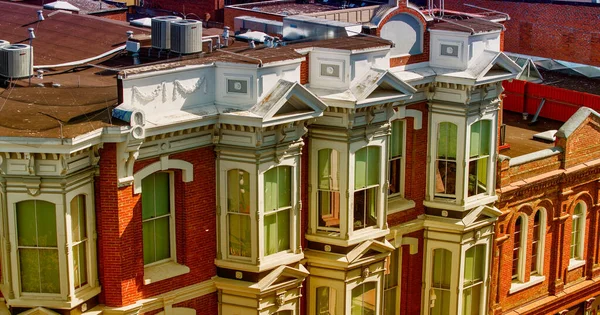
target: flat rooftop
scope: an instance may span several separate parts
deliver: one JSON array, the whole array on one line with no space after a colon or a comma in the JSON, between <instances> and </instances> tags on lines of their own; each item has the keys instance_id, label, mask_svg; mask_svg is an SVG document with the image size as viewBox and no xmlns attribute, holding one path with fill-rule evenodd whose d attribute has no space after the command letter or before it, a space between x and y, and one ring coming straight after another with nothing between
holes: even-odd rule
<instances>
[{"instance_id":1,"label":"flat rooftop","mask_svg":"<svg viewBox=\"0 0 600 315\"><path fill-rule=\"evenodd\" d=\"M515 157L554 147L554 142L547 142L534 139L532 135L550 130L557 130L565 123L540 117L535 124L531 124L534 115L529 115L527 120L523 120L523 114L504 110L502 114L503 124L506 124L505 139L505 143L510 145L510 149L501 150L500 154L511 157Z\"/></svg>"},{"instance_id":2,"label":"flat rooftop","mask_svg":"<svg viewBox=\"0 0 600 315\"><path fill-rule=\"evenodd\" d=\"M234 8L238 8L260 12L285 16L317 13L336 10L349 9L382 4L387 4L387 1L380 1L366 0L362 1L356 0L339 1L339 0L320 1L312 3L298 3L293 0L277 0L273 1L266 1L232 5L228 7Z\"/></svg>"}]
</instances>

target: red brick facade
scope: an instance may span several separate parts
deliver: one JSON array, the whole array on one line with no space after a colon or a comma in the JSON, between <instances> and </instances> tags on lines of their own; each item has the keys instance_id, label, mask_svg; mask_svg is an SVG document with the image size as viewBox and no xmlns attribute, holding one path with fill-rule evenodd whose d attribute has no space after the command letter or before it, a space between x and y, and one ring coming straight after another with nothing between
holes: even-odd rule
<instances>
[{"instance_id":1,"label":"red brick facade","mask_svg":"<svg viewBox=\"0 0 600 315\"><path fill-rule=\"evenodd\" d=\"M96 186L96 199L98 223L98 241L99 259L102 263L99 267L100 279L103 286L102 300L107 306L116 307L132 304L141 299L150 297L209 280L216 275L214 260L216 256L215 205L216 187L215 160L212 147L197 149L170 155L171 160L184 160L194 165L194 180L188 183L182 181L180 170L173 170L175 182L175 214L177 262L190 268L190 272L184 275L164 280L144 286L144 270L142 236L142 220L140 194L134 194L132 185L117 189L116 166L116 149L114 144L107 144L101 152L100 174ZM134 173L159 160L150 159L135 162Z\"/></svg>"}]
</instances>

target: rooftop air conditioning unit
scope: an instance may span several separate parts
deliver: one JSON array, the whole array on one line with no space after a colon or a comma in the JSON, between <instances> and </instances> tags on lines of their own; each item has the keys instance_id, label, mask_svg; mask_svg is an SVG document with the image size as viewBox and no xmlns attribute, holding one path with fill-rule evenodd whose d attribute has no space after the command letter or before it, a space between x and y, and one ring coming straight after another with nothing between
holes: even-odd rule
<instances>
[{"instance_id":1,"label":"rooftop air conditioning unit","mask_svg":"<svg viewBox=\"0 0 600 315\"><path fill-rule=\"evenodd\" d=\"M170 36L171 31L170 24L174 21L181 20L181 18L176 16L162 16L152 18L151 23L151 40L153 48L164 49L170 49L170 45L171 41Z\"/></svg>"},{"instance_id":2,"label":"rooftop air conditioning unit","mask_svg":"<svg viewBox=\"0 0 600 315\"><path fill-rule=\"evenodd\" d=\"M31 46L24 44L13 44L0 48L0 76L8 78L13 78L15 79L29 77L33 73L32 68L33 61L32 48Z\"/></svg>"},{"instance_id":3,"label":"rooftop air conditioning unit","mask_svg":"<svg viewBox=\"0 0 600 315\"><path fill-rule=\"evenodd\" d=\"M175 21L171 23L171 50L176 53L185 54L197 53L202 51L202 22L197 20L183 20L179 21Z\"/></svg>"},{"instance_id":4,"label":"rooftop air conditioning unit","mask_svg":"<svg viewBox=\"0 0 600 315\"><path fill-rule=\"evenodd\" d=\"M10 42L5 40L0 40L0 48L2 48L2 47L10 45Z\"/></svg>"}]
</instances>

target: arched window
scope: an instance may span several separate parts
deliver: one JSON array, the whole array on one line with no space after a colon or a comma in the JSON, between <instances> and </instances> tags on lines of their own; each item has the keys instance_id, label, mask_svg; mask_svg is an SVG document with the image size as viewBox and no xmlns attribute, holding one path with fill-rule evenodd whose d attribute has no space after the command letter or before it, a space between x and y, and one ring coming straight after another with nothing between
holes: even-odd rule
<instances>
[{"instance_id":1,"label":"arched window","mask_svg":"<svg viewBox=\"0 0 600 315\"><path fill-rule=\"evenodd\" d=\"M229 256L247 257L251 257L251 230L250 207L250 186L249 173L243 170L237 169L232 169L227 172L227 200L229 251Z\"/></svg>"},{"instance_id":2,"label":"arched window","mask_svg":"<svg viewBox=\"0 0 600 315\"><path fill-rule=\"evenodd\" d=\"M318 226L319 230L339 230L340 222L340 200L339 183L340 179L339 156L339 152L331 149L322 149L318 151L318 205L319 211Z\"/></svg>"},{"instance_id":3,"label":"arched window","mask_svg":"<svg viewBox=\"0 0 600 315\"><path fill-rule=\"evenodd\" d=\"M290 211L292 207L291 174L292 167L288 166L280 166L271 169L264 173L264 256L269 255L290 249Z\"/></svg>"},{"instance_id":4,"label":"arched window","mask_svg":"<svg viewBox=\"0 0 600 315\"><path fill-rule=\"evenodd\" d=\"M534 218L533 229L532 243L531 262L531 275L540 274L540 276L543 272L543 261L544 257L543 253L544 249L544 240L546 220L545 217L545 208L540 208L535 214Z\"/></svg>"},{"instance_id":5,"label":"arched window","mask_svg":"<svg viewBox=\"0 0 600 315\"><path fill-rule=\"evenodd\" d=\"M491 146L490 142L491 140L491 120L482 120L471 124L470 137L469 164L468 185L468 197L488 192L487 191L488 173L488 169Z\"/></svg>"},{"instance_id":6,"label":"arched window","mask_svg":"<svg viewBox=\"0 0 600 315\"><path fill-rule=\"evenodd\" d=\"M351 306L351 315L360 315L377 314L377 307L376 303L377 297L377 289L376 282L366 282L355 287L351 292L352 297Z\"/></svg>"},{"instance_id":7,"label":"arched window","mask_svg":"<svg viewBox=\"0 0 600 315\"><path fill-rule=\"evenodd\" d=\"M465 315L476 315L480 314L480 309L486 298L483 294L485 266L487 260L485 256L485 245L477 245L468 249L465 254L465 260L463 278L463 289L462 314Z\"/></svg>"},{"instance_id":8,"label":"arched window","mask_svg":"<svg viewBox=\"0 0 600 315\"><path fill-rule=\"evenodd\" d=\"M316 315L332 315L336 314L336 290L330 287L324 286L316 288Z\"/></svg>"},{"instance_id":9,"label":"arched window","mask_svg":"<svg viewBox=\"0 0 600 315\"><path fill-rule=\"evenodd\" d=\"M437 150L435 170L436 171L435 188L435 195L439 197L455 197L456 189L456 175L457 165L456 161L457 153L457 125L447 122L443 122L438 125L437 142Z\"/></svg>"},{"instance_id":10,"label":"arched window","mask_svg":"<svg viewBox=\"0 0 600 315\"><path fill-rule=\"evenodd\" d=\"M17 237L18 256L21 285L21 291L29 293L60 293L59 257L57 239L57 225L55 205L49 202L37 200L29 200L16 203Z\"/></svg>"},{"instance_id":11,"label":"arched window","mask_svg":"<svg viewBox=\"0 0 600 315\"><path fill-rule=\"evenodd\" d=\"M527 229L525 217L519 216L515 221L513 236L513 248L512 271L512 277L513 281L523 281L523 272L522 263L524 259L523 248L526 248L526 244L525 240L527 233Z\"/></svg>"},{"instance_id":12,"label":"arched window","mask_svg":"<svg viewBox=\"0 0 600 315\"><path fill-rule=\"evenodd\" d=\"M377 198L379 186L380 166L380 147L376 146L367 146L355 152L355 171L354 210L354 218L353 227L355 231L367 227L377 225Z\"/></svg>"},{"instance_id":13,"label":"arched window","mask_svg":"<svg viewBox=\"0 0 600 315\"><path fill-rule=\"evenodd\" d=\"M586 207L584 202L579 202L575 207L572 217L572 229L571 233L570 256L571 260L583 260L583 250L585 235L585 225Z\"/></svg>"}]
</instances>

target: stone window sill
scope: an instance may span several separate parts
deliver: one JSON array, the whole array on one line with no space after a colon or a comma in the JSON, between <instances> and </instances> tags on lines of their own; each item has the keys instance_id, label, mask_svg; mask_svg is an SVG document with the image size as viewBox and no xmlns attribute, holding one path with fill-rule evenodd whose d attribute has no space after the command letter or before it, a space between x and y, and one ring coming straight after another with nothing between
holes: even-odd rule
<instances>
[{"instance_id":1,"label":"stone window sill","mask_svg":"<svg viewBox=\"0 0 600 315\"><path fill-rule=\"evenodd\" d=\"M405 199L401 197L390 197L388 200L388 211L387 213L388 215L406 210L411 209L415 207L415 202L411 200Z\"/></svg>"},{"instance_id":2,"label":"stone window sill","mask_svg":"<svg viewBox=\"0 0 600 315\"><path fill-rule=\"evenodd\" d=\"M175 263L177 262L169 261L171 262L160 263L160 264L148 266L144 268L144 284L146 285L185 274L189 273L190 271L189 267L182 265Z\"/></svg>"},{"instance_id":3,"label":"stone window sill","mask_svg":"<svg viewBox=\"0 0 600 315\"><path fill-rule=\"evenodd\" d=\"M509 295L523 290L536 285L545 281L545 276L531 276L529 281L525 283L519 282L513 282L509 291Z\"/></svg>"},{"instance_id":4,"label":"stone window sill","mask_svg":"<svg viewBox=\"0 0 600 315\"><path fill-rule=\"evenodd\" d=\"M578 268L584 265L585 265L585 260L573 259L571 259L569 263L568 270L569 271L573 270L574 269Z\"/></svg>"}]
</instances>

